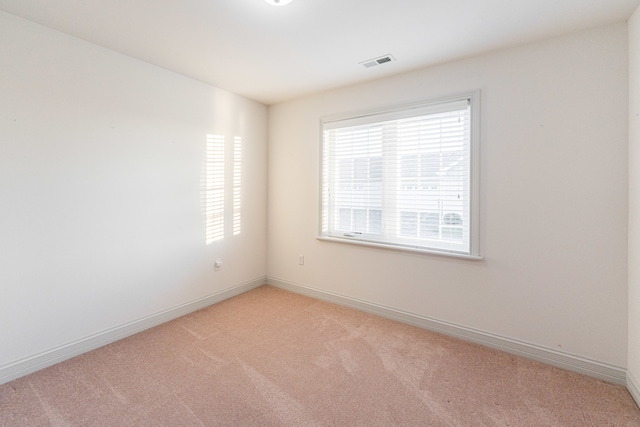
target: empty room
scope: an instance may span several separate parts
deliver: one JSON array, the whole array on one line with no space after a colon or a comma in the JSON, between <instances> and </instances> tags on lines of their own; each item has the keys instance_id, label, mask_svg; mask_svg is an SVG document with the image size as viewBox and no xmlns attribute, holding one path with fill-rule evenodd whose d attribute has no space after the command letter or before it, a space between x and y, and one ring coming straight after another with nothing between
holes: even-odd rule
<instances>
[{"instance_id":1,"label":"empty room","mask_svg":"<svg viewBox=\"0 0 640 427\"><path fill-rule=\"evenodd\" d=\"M0 0L0 426L640 426L640 0L397 0L29 0Z\"/></svg>"}]
</instances>

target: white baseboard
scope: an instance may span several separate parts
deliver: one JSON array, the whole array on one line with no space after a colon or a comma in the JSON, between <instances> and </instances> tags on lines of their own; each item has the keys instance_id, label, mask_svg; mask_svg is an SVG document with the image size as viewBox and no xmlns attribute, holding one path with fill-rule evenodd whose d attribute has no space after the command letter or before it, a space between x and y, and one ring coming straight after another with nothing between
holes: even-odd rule
<instances>
[{"instance_id":1,"label":"white baseboard","mask_svg":"<svg viewBox=\"0 0 640 427\"><path fill-rule=\"evenodd\" d=\"M610 382L626 386L640 406L640 385L633 375L625 369L507 338L394 309L380 305L320 290L268 276L258 278L231 288L120 326L116 327L50 350L0 367L0 384L2 384L140 332L224 300L241 294L261 286L266 283L279 288L374 314L486 346L601 379Z\"/></svg>"},{"instance_id":2,"label":"white baseboard","mask_svg":"<svg viewBox=\"0 0 640 427\"><path fill-rule=\"evenodd\" d=\"M450 336L479 344L561 368L591 376L602 380L620 385L627 385L627 369L606 364L535 345L445 322L398 310L369 302L324 291L273 277L267 276L266 283L279 288L367 312Z\"/></svg>"},{"instance_id":3,"label":"white baseboard","mask_svg":"<svg viewBox=\"0 0 640 427\"><path fill-rule=\"evenodd\" d=\"M0 367L0 384L2 384L63 361L119 340L203 308L224 300L241 294L261 286L265 284L265 276L207 296L116 327L35 355Z\"/></svg>"},{"instance_id":4,"label":"white baseboard","mask_svg":"<svg viewBox=\"0 0 640 427\"><path fill-rule=\"evenodd\" d=\"M640 383L632 373L629 369L627 372L627 388L639 407L640 407Z\"/></svg>"}]
</instances>

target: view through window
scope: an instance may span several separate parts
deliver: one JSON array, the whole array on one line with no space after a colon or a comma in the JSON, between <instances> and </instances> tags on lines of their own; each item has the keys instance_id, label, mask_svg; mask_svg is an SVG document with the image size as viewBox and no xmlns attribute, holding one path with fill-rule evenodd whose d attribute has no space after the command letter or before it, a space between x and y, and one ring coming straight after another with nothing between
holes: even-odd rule
<instances>
[{"instance_id":1,"label":"view through window","mask_svg":"<svg viewBox=\"0 0 640 427\"><path fill-rule=\"evenodd\" d=\"M474 126L476 102L473 94L434 102L428 102L375 112L343 117L323 119L322 190L322 213L321 236L352 241L391 245L395 247L477 256L477 238L474 231L477 214L476 166L477 148Z\"/></svg>"}]
</instances>

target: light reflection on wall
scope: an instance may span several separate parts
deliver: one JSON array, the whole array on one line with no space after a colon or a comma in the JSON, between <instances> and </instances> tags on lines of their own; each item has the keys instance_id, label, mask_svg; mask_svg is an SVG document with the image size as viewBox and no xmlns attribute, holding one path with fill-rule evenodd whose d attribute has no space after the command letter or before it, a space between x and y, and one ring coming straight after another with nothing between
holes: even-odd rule
<instances>
[{"instance_id":1,"label":"light reflection on wall","mask_svg":"<svg viewBox=\"0 0 640 427\"><path fill-rule=\"evenodd\" d=\"M221 135L207 135L206 155L205 166L205 210L206 224L205 228L206 240L207 245L224 238L224 174L225 138Z\"/></svg>"},{"instance_id":2,"label":"light reflection on wall","mask_svg":"<svg viewBox=\"0 0 640 427\"><path fill-rule=\"evenodd\" d=\"M241 195L242 173L242 146L241 137L235 136L234 139L233 175L233 235L237 235L241 233Z\"/></svg>"}]
</instances>

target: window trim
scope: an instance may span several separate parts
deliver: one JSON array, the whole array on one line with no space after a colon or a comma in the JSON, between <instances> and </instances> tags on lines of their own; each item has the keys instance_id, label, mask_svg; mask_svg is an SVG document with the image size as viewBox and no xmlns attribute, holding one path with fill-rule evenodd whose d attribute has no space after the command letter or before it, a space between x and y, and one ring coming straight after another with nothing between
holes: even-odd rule
<instances>
[{"instance_id":1,"label":"window trim","mask_svg":"<svg viewBox=\"0 0 640 427\"><path fill-rule=\"evenodd\" d=\"M480 90L453 95L420 100L413 102L348 113L329 115L321 117L319 121L319 176L318 219L317 240L323 241L344 243L418 253L447 256L466 259L477 260L485 259L480 255L480 193ZM469 100L470 110L470 163L469 204L470 208L469 215L469 253L409 246L404 246L393 243L375 242L325 235L323 228L323 183L324 159L323 154L325 126L333 122L356 121L365 121L378 117L401 116L427 109L442 103L465 100Z\"/></svg>"},{"instance_id":2,"label":"window trim","mask_svg":"<svg viewBox=\"0 0 640 427\"><path fill-rule=\"evenodd\" d=\"M316 240L320 241L340 243L352 245L376 248L398 251L415 253L429 255L449 257L456 258L479 261L484 260L484 257L480 255L472 255L456 252L452 252L433 250L407 246L401 246L393 244L387 244L354 239L316 235Z\"/></svg>"}]
</instances>

